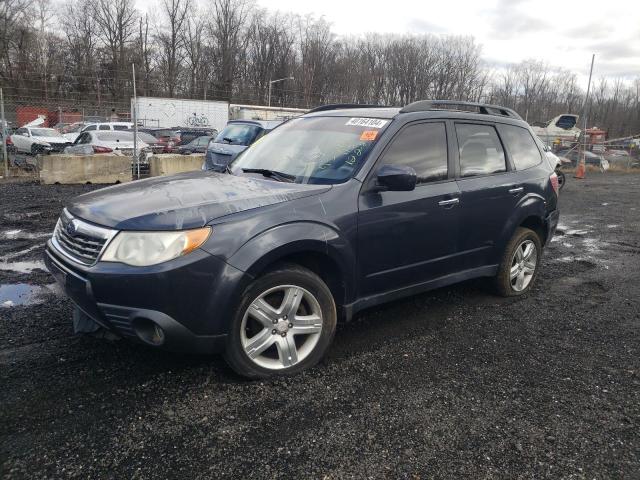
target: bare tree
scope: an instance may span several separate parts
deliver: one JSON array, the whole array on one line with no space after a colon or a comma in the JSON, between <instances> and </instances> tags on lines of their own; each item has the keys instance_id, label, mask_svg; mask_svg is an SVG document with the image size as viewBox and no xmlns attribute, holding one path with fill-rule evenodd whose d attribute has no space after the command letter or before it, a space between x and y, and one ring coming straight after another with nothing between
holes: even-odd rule
<instances>
[{"instance_id":1,"label":"bare tree","mask_svg":"<svg viewBox=\"0 0 640 480\"><path fill-rule=\"evenodd\" d=\"M123 93L123 86L120 81L124 77L127 66L127 51L130 43L135 34L138 21L138 13L135 8L133 0L96 0L93 4L93 13L101 40L109 52L109 61L107 75L110 81L108 86L114 98L121 97Z\"/></svg>"},{"instance_id":2,"label":"bare tree","mask_svg":"<svg viewBox=\"0 0 640 480\"><path fill-rule=\"evenodd\" d=\"M165 25L165 28L160 27L159 32L156 36L159 52L160 71L169 96L173 97L175 94L183 58L182 52L184 43L184 37L182 33L187 22L187 14L190 8L190 0L163 0L162 4L163 8L162 12L164 17L160 25Z\"/></svg>"},{"instance_id":3,"label":"bare tree","mask_svg":"<svg viewBox=\"0 0 640 480\"><path fill-rule=\"evenodd\" d=\"M213 51L215 63L214 82L214 95L218 98L232 98L234 79L238 61L244 47L246 39L245 30L249 16L249 10L255 6L252 0L212 0L212 19L209 25L209 32L212 38Z\"/></svg>"}]
</instances>

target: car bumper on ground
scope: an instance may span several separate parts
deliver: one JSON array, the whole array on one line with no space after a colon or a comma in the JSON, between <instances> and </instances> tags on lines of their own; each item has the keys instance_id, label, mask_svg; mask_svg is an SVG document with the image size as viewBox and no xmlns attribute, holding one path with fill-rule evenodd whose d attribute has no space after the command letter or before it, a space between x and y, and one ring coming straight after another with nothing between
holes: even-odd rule
<instances>
[{"instance_id":1,"label":"car bumper on ground","mask_svg":"<svg viewBox=\"0 0 640 480\"><path fill-rule=\"evenodd\" d=\"M132 267L117 263L100 262L90 267L81 267L63 255L49 242L44 256L46 266L66 293L79 309L104 328L126 338L169 350L197 353L217 353L223 351L228 327L238 301L238 295L247 280L247 275L215 257L201 250L154 267Z\"/></svg>"}]
</instances>

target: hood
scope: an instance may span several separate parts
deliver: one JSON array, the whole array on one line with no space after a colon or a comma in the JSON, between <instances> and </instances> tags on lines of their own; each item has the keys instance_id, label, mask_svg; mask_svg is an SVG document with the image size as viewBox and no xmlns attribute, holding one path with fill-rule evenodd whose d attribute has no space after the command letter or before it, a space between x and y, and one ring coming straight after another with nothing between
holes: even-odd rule
<instances>
[{"instance_id":1,"label":"hood","mask_svg":"<svg viewBox=\"0 0 640 480\"><path fill-rule=\"evenodd\" d=\"M68 212L85 220L104 226L121 230L176 230L202 227L216 218L239 212L321 193L330 189L328 185L311 185L279 182L251 177L245 177L202 171L196 171L165 177L156 177L105 188L76 197L67 204Z\"/></svg>"}]
</instances>

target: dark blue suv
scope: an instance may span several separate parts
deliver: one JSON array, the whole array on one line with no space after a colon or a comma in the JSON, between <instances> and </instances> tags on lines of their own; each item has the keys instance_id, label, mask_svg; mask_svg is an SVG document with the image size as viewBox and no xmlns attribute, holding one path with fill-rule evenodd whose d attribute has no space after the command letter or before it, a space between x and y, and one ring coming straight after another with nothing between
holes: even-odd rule
<instances>
[{"instance_id":1,"label":"dark blue suv","mask_svg":"<svg viewBox=\"0 0 640 480\"><path fill-rule=\"evenodd\" d=\"M46 264L77 306L73 319L84 329L102 328L155 347L203 353L223 352L230 365L239 373L253 378L298 371L319 362L331 343L338 319L347 320L364 308L476 277L488 277L500 295L517 296L529 291L538 273L543 247L550 241L558 221L556 176L533 137L529 126L511 109L490 105L440 101L419 101L402 108L349 108L339 105L321 107L286 123L247 149L225 173L193 172L123 184L81 195L66 205L46 250Z\"/></svg>"}]
</instances>

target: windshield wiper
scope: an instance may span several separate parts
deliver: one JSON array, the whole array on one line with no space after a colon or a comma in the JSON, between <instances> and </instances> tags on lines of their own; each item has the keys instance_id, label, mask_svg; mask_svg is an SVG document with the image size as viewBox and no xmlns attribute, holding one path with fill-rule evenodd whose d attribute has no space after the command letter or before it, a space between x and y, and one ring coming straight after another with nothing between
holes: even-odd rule
<instances>
[{"instance_id":1,"label":"windshield wiper","mask_svg":"<svg viewBox=\"0 0 640 480\"><path fill-rule=\"evenodd\" d=\"M256 168L244 168L241 170L245 173L257 173L261 174L266 177L275 179L276 180L286 182L295 182L296 176L273 170Z\"/></svg>"},{"instance_id":2,"label":"windshield wiper","mask_svg":"<svg viewBox=\"0 0 640 480\"><path fill-rule=\"evenodd\" d=\"M223 137L223 139L221 140L228 142L228 144L232 144L234 141L234 139L227 137Z\"/></svg>"}]
</instances>

